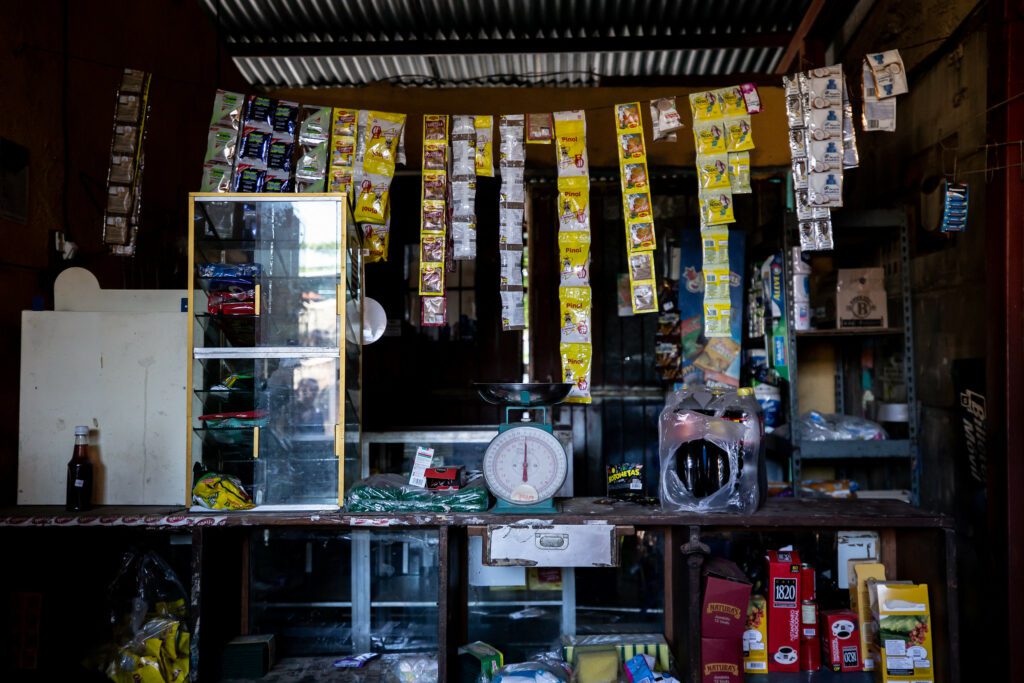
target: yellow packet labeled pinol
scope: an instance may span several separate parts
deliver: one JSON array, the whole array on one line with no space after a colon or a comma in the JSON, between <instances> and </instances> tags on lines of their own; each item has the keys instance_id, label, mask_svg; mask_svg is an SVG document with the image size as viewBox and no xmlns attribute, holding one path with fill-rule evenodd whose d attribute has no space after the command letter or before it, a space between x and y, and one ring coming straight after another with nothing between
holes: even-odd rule
<instances>
[{"instance_id":1,"label":"yellow packet labeled pinol","mask_svg":"<svg viewBox=\"0 0 1024 683\"><path fill-rule=\"evenodd\" d=\"M557 185L559 192L559 215L562 225L579 225L583 229L590 224L587 220L589 201L589 178L585 176L567 176L558 178Z\"/></svg>"},{"instance_id":2,"label":"yellow packet labeled pinol","mask_svg":"<svg viewBox=\"0 0 1024 683\"><path fill-rule=\"evenodd\" d=\"M700 190L699 199L702 220L705 225L717 225L735 222L733 203L731 190L723 188L712 190Z\"/></svg>"},{"instance_id":3,"label":"yellow packet labeled pinol","mask_svg":"<svg viewBox=\"0 0 1024 683\"><path fill-rule=\"evenodd\" d=\"M717 301L730 302L730 273L728 265L715 265L711 266L704 264L703 271L705 290L704 297L706 301Z\"/></svg>"},{"instance_id":4,"label":"yellow packet labeled pinol","mask_svg":"<svg viewBox=\"0 0 1024 683\"><path fill-rule=\"evenodd\" d=\"M727 152L726 139L725 123L719 120L714 121L695 122L693 129L696 150L698 154L705 155L709 155Z\"/></svg>"},{"instance_id":5,"label":"yellow packet labeled pinol","mask_svg":"<svg viewBox=\"0 0 1024 683\"><path fill-rule=\"evenodd\" d=\"M560 352L562 364L562 380L573 385L565 402L587 404L591 403L590 384L592 357L592 345L587 343L560 343Z\"/></svg>"},{"instance_id":6,"label":"yellow packet labeled pinol","mask_svg":"<svg viewBox=\"0 0 1024 683\"><path fill-rule=\"evenodd\" d=\"M711 91L694 92L689 95L689 100L694 123L715 120L722 117L721 108L717 91Z\"/></svg>"},{"instance_id":7,"label":"yellow packet labeled pinol","mask_svg":"<svg viewBox=\"0 0 1024 683\"><path fill-rule=\"evenodd\" d=\"M560 272L560 285L565 286L589 286L590 238L590 233L585 231L560 231L558 237Z\"/></svg>"},{"instance_id":8,"label":"yellow packet labeled pinol","mask_svg":"<svg viewBox=\"0 0 1024 683\"><path fill-rule=\"evenodd\" d=\"M734 194L747 194L752 192L750 170L750 157L749 152L736 152L728 154L730 185Z\"/></svg>"},{"instance_id":9,"label":"yellow packet labeled pinol","mask_svg":"<svg viewBox=\"0 0 1024 683\"><path fill-rule=\"evenodd\" d=\"M729 151L734 152L745 151L754 149L754 145L749 115L744 115L729 119L724 122L726 133L726 146Z\"/></svg>"},{"instance_id":10,"label":"yellow packet labeled pinol","mask_svg":"<svg viewBox=\"0 0 1024 683\"><path fill-rule=\"evenodd\" d=\"M703 189L710 189L730 187L729 164L729 159L726 153L707 155L698 154L696 158L696 166L698 175L699 187Z\"/></svg>"},{"instance_id":11,"label":"yellow packet labeled pinol","mask_svg":"<svg viewBox=\"0 0 1024 683\"><path fill-rule=\"evenodd\" d=\"M641 110L639 102L617 104L614 108L616 129L618 133L637 132L642 131L642 127Z\"/></svg>"},{"instance_id":12,"label":"yellow packet labeled pinol","mask_svg":"<svg viewBox=\"0 0 1024 683\"><path fill-rule=\"evenodd\" d=\"M368 174L362 181L357 191L353 217L357 223L370 223L380 225L384 224L385 213L388 207L391 176Z\"/></svg>"},{"instance_id":13,"label":"yellow packet labeled pinol","mask_svg":"<svg viewBox=\"0 0 1024 683\"><path fill-rule=\"evenodd\" d=\"M567 176L585 176L588 172L588 164L586 148L586 129L584 115L582 111L576 112L556 112L554 121L556 161L557 171L560 177Z\"/></svg>"},{"instance_id":14,"label":"yellow packet labeled pinol","mask_svg":"<svg viewBox=\"0 0 1024 683\"><path fill-rule=\"evenodd\" d=\"M715 91L718 97L720 107L723 117L728 118L748 114L746 104L741 90L739 86L733 86Z\"/></svg>"},{"instance_id":15,"label":"yellow packet labeled pinol","mask_svg":"<svg viewBox=\"0 0 1024 683\"><path fill-rule=\"evenodd\" d=\"M398 148L407 115L386 112L370 111L367 116L367 125L365 133L365 148L363 165L365 173L392 176L394 172Z\"/></svg>"},{"instance_id":16,"label":"yellow packet labeled pinol","mask_svg":"<svg viewBox=\"0 0 1024 683\"><path fill-rule=\"evenodd\" d=\"M591 311L592 295L590 286L564 286L559 288L561 335L561 342L591 342Z\"/></svg>"},{"instance_id":17,"label":"yellow packet labeled pinol","mask_svg":"<svg viewBox=\"0 0 1024 683\"><path fill-rule=\"evenodd\" d=\"M476 136L476 144L475 163L477 176L494 177L493 144L493 116L487 115L478 115L473 117Z\"/></svg>"}]
</instances>

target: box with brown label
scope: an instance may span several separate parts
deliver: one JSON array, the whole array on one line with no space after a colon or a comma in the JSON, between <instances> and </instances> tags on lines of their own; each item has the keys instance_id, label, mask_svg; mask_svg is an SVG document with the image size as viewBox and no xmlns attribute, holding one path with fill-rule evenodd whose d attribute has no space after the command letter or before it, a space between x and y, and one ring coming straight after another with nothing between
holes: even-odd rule
<instances>
[{"instance_id":1,"label":"box with brown label","mask_svg":"<svg viewBox=\"0 0 1024 683\"><path fill-rule=\"evenodd\" d=\"M880 580L885 580L885 567L881 563L866 561L853 561L849 561L851 588L851 607L856 612L858 619L858 628L861 645L861 661L864 671L874 670L874 665L870 651L870 646L876 625L871 612L868 588L869 579Z\"/></svg>"},{"instance_id":2,"label":"box with brown label","mask_svg":"<svg viewBox=\"0 0 1024 683\"><path fill-rule=\"evenodd\" d=\"M768 669L767 645L768 641L768 619L767 602L763 595L752 595L748 604L745 629L743 635L743 669L745 674L768 674Z\"/></svg>"},{"instance_id":3,"label":"box with brown label","mask_svg":"<svg viewBox=\"0 0 1024 683\"><path fill-rule=\"evenodd\" d=\"M824 666L835 672L850 672L862 670L862 664L860 634L858 627L858 616L851 610L832 610L821 613L822 659Z\"/></svg>"},{"instance_id":4,"label":"box with brown label","mask_svg":"<svg viewBox=\"0 0 1024 683\"><path fill-rule=\"evenodd\" d=\"M888 326L887 301L884 280L884 270L880 268L865 268L863 269L839 269L837 277L836 319L838 328L884 328Z\"/></svg>"},{"instance_id":5,"label":"box with brown label","mask_svg":"<svg viewBox=\"0 0 1024 683\"><path fill-rule=\"evenodd\" d=\"M701 683L742 683L743 679L741 667L742 650L740 640L736 638L701 638Z\"/></svg>"},{"instance_id":6,"label":"box with brown label","mask_svg":"<svg viewBox=\"0 0 1024 683\"><path fill-rule=\"evenodd\" d=\"M877 634L872 647L876 670L881 674L880 678L883 683L909 682L916 683L926 683L934 681L934 664L932 644L928 587L924 584L915 585L878 583L875 589L876 599L871 610L877 613Z\"/></svg>"},{"instance_id":7,"label":"box with brown label","mask_svg":"<svg viewBox=\"0 0 1024 683\"><path fill-rule=\"evenodd\" d=\"M713 557L708 559L704 567L705 576L701 631L702 636L709 638L728 638L740 642L745 628L747 607L750 599L751 585L743 571L734 563L722 558Z\"/></svg>"},{"instance_id":8,"label":"box with brown label","mask_svg":"<svg viewBox=\"0 0 1024 683\"><path fill-rule=\"evenodd\" d=\"M800 597L801 563L798 553L794 551L768 551L768 670L774 672L799 672Z\"/></svg>"}]
</instances>

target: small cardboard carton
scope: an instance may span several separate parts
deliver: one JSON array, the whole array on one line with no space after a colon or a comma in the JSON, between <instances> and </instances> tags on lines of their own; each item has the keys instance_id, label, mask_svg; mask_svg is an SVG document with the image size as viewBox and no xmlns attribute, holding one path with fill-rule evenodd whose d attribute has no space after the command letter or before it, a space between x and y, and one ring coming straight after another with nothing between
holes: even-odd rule
<instances>
[{"instance_id":1,"label":"small cardboard carton","mask_svg":"<svg viewBox=\"0 0 1024 683\"><path fill-rule=\"evenodd\" d=\"M741 664L742 656L742 648L739 638L701 638L701 683L742 683L743 677Z\"/></svg>"},{"instance_id":2,"label":"small cardboard carton","mask_svg":"<svg viewBox=\"0 0 1024 683\"><path fill-rule=\"evenodd\" d=\"M868 559L877 560L879 543L879 533L874 531L839 531L837 535L837 584L840 589L845 589L851 585L848 564L849 560L863 560Z\"/></svg>"},{"instance_id":3,"label":"small cardboard carton","mask_svg":"<svg viewBox=\"0 0 1024 683\"><path fill-rule=\"evenodd\" d=\"M837 276L836 318L838 328L884 328L888 326L887 301L884 280L884 270L880 268L865 268L863 269L839 269Z\"/></svg>"},{"instance_id":4,"label":"small cardboard carton","mask_svg":"<svg viewBox=\"0 0 1024 683\"><path fill-rule=\"evenodd\" d=\"M800 614L800 597L801 563L798 553L794 551L768 551L768 669L772 672L798 672L800 668L799 656Z\"/></svg>"},{"instance_id":5,"label":"small cardboard carton","mask_svg":"<svg viewBox=\"0 0 1024 683\"><path fill-rule=\"evenodd\" d=\"M862 663L860 633L858 627L858 616L851 610L830 610L822 613L821 618L822 646L822 660L825 667L830 669L834 672L853 672L862 670Z\"/></svg>"},{"instance_id":6,"label":"small cardboard carton","mask_svg":"<svg viewBox=\"0 0 1024 683\"><path fill-rule=\"evenodd\" d=\"M741 569L734 563L721 558L710 558L704 565L704 598L702 614L701 635L708 638L734 639L738 644L742 638L746 622L746 614L751 592L751 583Z\"/></svg>"},{"instance_id":7,"label":"small cardboard carton","mask_svg":"<svg viewBox=\"0 0 1024 683\"><path fill-rule=\"evenodd\" d=\"M878 677L884 683L908 682L923 683L934 681L934 663L931 634L930 611L927 584L912 585L878 583L875 589L876 600L871 609L877 614L877 635L873 643L872 652Z\"/></svg>"},{"instance_id":8,"label":"small cardboard carton","mask_svg":"<svg viewBox=\"0 0 1024 683\"><path fill-rule=\"evenodd\" d=\"M851 573L851 607L857 613L859 634L861 645L861 660L863 669L867 671L875 669L871 656L870 645L875 628L875 624L870 607L868 580L874 580L885 581L885 568L883 564L875 562L859 561L850 561L849 566Z\"/></svg>"},{"instance_id":9,"label":"small cardboard carton","mask_svg":"<svg viewBox=\"0 0 1024 683\"><path fill-rule=\"evenodd\" d=\"M745 629L743 635L743 669L745 674L768 674L768 657L767 653L768 635L768 617L767 602L763 595L752 595L748 604Z\"/></svg>"}]
</instances>

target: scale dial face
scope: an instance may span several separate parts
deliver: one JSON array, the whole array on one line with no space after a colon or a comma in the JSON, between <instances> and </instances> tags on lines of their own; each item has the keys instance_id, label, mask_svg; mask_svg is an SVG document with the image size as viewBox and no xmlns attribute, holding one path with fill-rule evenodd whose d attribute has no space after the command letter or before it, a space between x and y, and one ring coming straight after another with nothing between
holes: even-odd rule
<instances>
[{"instance_id":1,"label":"scale dial face","mask_svg":"<svg viewBox=\"0 0 1024 683\"><path fill-rule=\"evenodd\" d=\"M484 477L491 492L497 497L509 503L524 505L539 503L553 497L563 484L568 468L566 453L557 438L552 434L538 427L522 426L509 429L499 434L488 446L483 462Z\"/></svg>"}]
</instances>

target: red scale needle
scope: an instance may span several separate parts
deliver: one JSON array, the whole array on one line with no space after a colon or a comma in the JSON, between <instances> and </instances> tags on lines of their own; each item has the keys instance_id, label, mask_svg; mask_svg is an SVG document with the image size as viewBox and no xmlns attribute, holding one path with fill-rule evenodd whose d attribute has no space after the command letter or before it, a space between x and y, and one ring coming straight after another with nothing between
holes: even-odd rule
<instances>
[{"instance_id":1,"label":"red scale needle","mask_svg":"<svg viewBox=\"0 0 1024 683\"><path fill-rule=\"evenodd\" d=\"M528 452L528 442L524 439L524 454L522 470L522 480L524 483L528 482L528 460L527 456Z\"/></svg>"}]
</instances>

